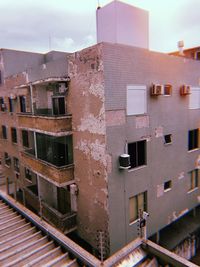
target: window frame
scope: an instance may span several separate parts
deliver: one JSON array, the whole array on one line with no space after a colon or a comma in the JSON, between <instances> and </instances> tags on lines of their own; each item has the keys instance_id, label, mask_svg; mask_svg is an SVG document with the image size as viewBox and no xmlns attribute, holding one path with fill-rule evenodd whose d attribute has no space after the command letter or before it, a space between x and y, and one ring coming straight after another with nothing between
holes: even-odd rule
<instances>
[{"instance_id":1,"label":"window frame","mask_svg":"<svg viewBox=\"0 0 200 267\"><path fill-rule=\"evenodd\" d=\"M164 192L168 192L168 191L172 190L172 180L167 180L169 181L164 182L163 186Z\"/></svg>"},{"instance_id":2,"label":"window frame","mask_svg":"<svg viewBox=\"0 0 200 267\"><path fill-rule=\"evenodd\" d=\"M8 139L7 128L5 125L2 125L2 139L7 140Z\"/></svg>"},{"instance_id":3,"label":"window frame","mask_svg":"<svg viewBox=\"0 0 200 267\"><path fill-rule=\"evenodd\" d=\"M188 151L192 151L198 149L199 149L199 129L197 128L195 129L189 130L188 133Z\"/></svg>"},{"instance_id":4,"label":"window frame","mask_svg":"<svg viewBox=\"0 0 200 267\"><path fill-rule=\"evenodd\" d=\"M12 143L17 144L18 143L17 132L17 128L13 127L11 127L11 137Z\"/></svg>"},{"instance_id":5,"label":"window frame","mask_svg":"<svg viewBox=\"0 0 200 267\"><path fill-rule=\"evenodd\" d=\"M130 156L130 170L131 170L142 167L147 165L147 141L145 140L139 140L139 141L128 143L128 153ZM143 143L144 149L143 151L140 151L139 147L137 146L142 143ZM141 153L143 158L141 160ZM141 165L139 162L140 160L142 163ZM132 149L131 147L132 145ZM135 149L134 147L135 145ZM135 163L137 164L134 164Z\"/></svg>"},{"instance_id":6,"label":"window frame","mask_svg":"<svg viewBox=\"0 0 200 267\"><path fill-rule=\"evenodd\" d=\"M141 203L138 203L142 200L140 199L139 199L142 195L143 199L142 202L143 200L142 207L143 205L142 211L148 212L147 203L147 191L143 191L145 192L142 192L129 198L129 225L133 224L134 223L139 219L139 215ZM135 210L131 210L134 205L136 207L133 207L137 210L133 211ZM131 215L135 213L135 216ZM132 202L134 203L131 203Z\"/></svg>"},{"instance_id":7,"label":"window frame","mask_svg":"<svg viewBox=\"0 0 200 267\"><path fill-rule=\"evenodd\" d=\"M28 131L23 129L21 132L22 142L22 146L28 148L30 147L29 138L29 132ZM24 135L27 134L26 136Z\"/></svg>"},{"instance_id":8,"label":"window frame","mask_svg":"<svg viewBox=\"0 0 200 267\"><path fill-rule=\"evenodd\" d=\"M199 188L200 173L199 169L193 169L195 170L191 170L189 173L190 177L190 187L188 191L189 192L193 191Z\"/></svg>"}]
</instances>

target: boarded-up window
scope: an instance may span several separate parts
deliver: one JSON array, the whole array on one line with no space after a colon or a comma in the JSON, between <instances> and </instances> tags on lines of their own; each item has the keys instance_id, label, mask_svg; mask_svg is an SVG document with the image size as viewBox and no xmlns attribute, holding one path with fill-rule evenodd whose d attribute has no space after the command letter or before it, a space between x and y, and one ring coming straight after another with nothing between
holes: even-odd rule
<instances>
[{"instance_id":1,"label":"boarded-up window","mask_svg":"<svg viewBox=\"0 0 200 267\"><path fill-rule=\"evenodd\" d=\"M139 215L140 212L147 211L147 192L143 192L133 197L129 198L129 223L131 223L138 219Z\"/></svg>"},{"instance_id":2,"label":"boarded-up window","mask_svg":"<svg viewBox=\"0 0 200 267\"><path fill-rule=\"evenodd\" d=\"M147 101L146 86L142 85L128 85L127 88L127 115L134 115L143 114L147 113Z\"/></svg>"},{"instance_id":3,"label":"boarded-up window","mask_svg":"<svg viewBox=\"0 0 200 267\"><path fill-rule=\"evenodd\" d=\"M191 89L191 93L189 97L189 109L199 109L200 107L200 88L198 87L192 87Z\"/></svg>"}]
</instances>

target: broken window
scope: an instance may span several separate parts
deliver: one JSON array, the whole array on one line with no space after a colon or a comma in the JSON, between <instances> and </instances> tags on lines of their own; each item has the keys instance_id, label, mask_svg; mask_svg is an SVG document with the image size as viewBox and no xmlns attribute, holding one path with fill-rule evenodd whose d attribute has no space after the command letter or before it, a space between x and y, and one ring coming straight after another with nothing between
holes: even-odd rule
<instances>
[{"instance_id":1,"label":"broken window","mask_svg":"<svg viewBox=\"0 0 200 267\"><path fill-rule=\"evenodd\" d=\"M147 213L147 191L143 192L130 198L129 199L129 223L131 223L138 219L139 217L140 212L146 211Z\"/></svg>"},{"instance_id":2,"label":"broken window","mask_svg":"<svg viewBox=\"0 0 200 267\"><path fill-rule=\"evenodd\" d=\"M172 182L170 179L168 182L167 180L164 184L164 191L169 191L172 187Z\"/></svg>"},{"instance_id":3,"label":"broken window","mask_svg":"<svg viewBox=\"0 0 200 267\"><path fill-rule=\"evenodd\" d=\"M165 144L169 144L172 143L171 135L172 136L171 134L168 134L164 136Z\"/></svg>"},{"instance_id":4,"label":"broken window","mask_svg":"<svg viewBox=\"0 0 200 267\"><path fill-rule=\"evenodd\" d=\"M72 148L72 136L68 136L58 137L48 135L37 133L36 134L37 148L37 152L38 158L46 161L56 166L64 166L72 163L73 161Z\"/></svg>"},{"instance_id":5,"label":"broken window","mask_svg":"<svg viewBox=\"0 0 200 267\"><path fill-rule=\"evenodd\" d=\"M22 143L24 147L29 147L29 142L28 131L24 130L22 130Z\"/></svg>"},{"instance_id":6,"label":"broken window","mask_svg":"<svg viewBox=\"0 0 200 267\"><path fill-rule=\"evenodd\" d=\"M17 132L16 128L13 128L12 126L11 131L11 138L13 143L17 143Z\"/></svg>"},{"instance_id":7,"label":"broken window","mask_svg":"<svg viewBox=\"0 0 200 267\"><path fill-rule=\"evenodd\" d=\"M199 130L197 129L193 129L195 130L189 130L188 135L188 150L190 150L197 149L199 146Z\"/></svg>"},{"instance_id":8,"label":"broken window","mask_svg":"<svg viewBox=\"0 0 200 267\"><path fill-rule=\"evenodd\" d=\"M189 191L194 189L197 188L198 188L200 176L200 173L198 169L195 169L191 171L190 174L190 186Z\"/></svg>"},{"instance_id":9,"label":"broken window","mask_svg":"<svg viewBox=\"0 0 200 267\"><path fill-rule=\"evenodd\" d=\"M128 153L130 156L130 160L131 168L135 168L144 165L146 165L146 140L142 140L137 142L131 143L128 144Z\"/></svg>"},{"instance_id":10,"label":"broken window","mask_svg":"<svg viewBox=\"0 0 200 267\"><path fill-rule=\"evenodd\" d=\"M7 129L5 125L2 125L2 137L3 139L7 139Z\"/></svg>"}]
</instances>

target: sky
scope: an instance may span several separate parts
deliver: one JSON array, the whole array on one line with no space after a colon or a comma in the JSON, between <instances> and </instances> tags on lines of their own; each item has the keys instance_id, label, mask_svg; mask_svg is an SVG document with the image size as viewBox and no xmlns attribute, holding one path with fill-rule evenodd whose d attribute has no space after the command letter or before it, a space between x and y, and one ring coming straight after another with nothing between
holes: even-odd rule
<instances>
[{"instance_id":1,"label":"sky","mask_svg":"<svg viewBox=\"0 0 200 267\"><path fill-rule=\"evenodd\" d=\"M0 10L1 14L0 19L0 47L13 49L46 53L51 50L56 50L60 51L73 52L92 45L96 43L96 10L99 1L101 7L111 2L111 0L0 0ZM149 38L150 50L164 52L168 52L177 50L177 42L184 39L185 48L200 46L200 18L199 14L200 6L200 0L168 0L164 1L160 0L121 0L121 1L149 11Z\"/></svg>"}]
</instances>

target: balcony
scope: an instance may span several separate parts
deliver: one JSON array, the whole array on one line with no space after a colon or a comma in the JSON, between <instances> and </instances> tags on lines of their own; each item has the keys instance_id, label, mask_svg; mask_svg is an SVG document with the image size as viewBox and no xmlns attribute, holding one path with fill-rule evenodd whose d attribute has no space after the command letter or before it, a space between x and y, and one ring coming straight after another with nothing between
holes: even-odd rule
<instances>
[{"instance_id":1,"label":"balcony","mask_svg":"<svg viewBox=\"0 0 200 267\"><path fill-rule=\"evenodd\" d=\"M52 207L51 207L46 203L42 201L42 217L48 222L52 224L57 228L66 234L76 229L76 213L71 212L64 214L60 213L59 211Z\"/></svg>"},{"instance_id":2,"label":"balcony","mask_svg":"<svg viewBox=\"0 0 200 267\"><path fill-rule=\"evenodd\" d=\"M42 201L41 204L41 211L40 208L39 197L37 196L37 192L35 192L37 186L34 185L29 187L24 188L25 204L27 208L28 208L37 214L38 214L44 219L48 222L53 225L61 231L65 233L66 234L76 229L76 213L72 212L70 212L63 214L54 208L48 205L46 202Z\"/></svg>"},{"instance_id":3,"label":"balcony","mask_svg":"<svg viewBox=\"0 0 200 267\"><path fill-rule=\"evenodd\" d=\"M26 166L34 172L60 185L63 185L70 181L74 179L74 168L73 164L66 165L61 167L58 167L48 162L36 158L33 150L27 150L22 152L21 151L22 161L23 161L25 166Z\"/></svg>"},{"instance_id":4,"label":"balcony","mask_svg":"<svg viewBox=\"0 0 200 267\"><path fill-rule=\"evenodd\" d=\"M35 190L36 186L31 186L29 187L25 187L24 190L25 203L26 207L30 209L36 213L38 214L40 210L40 206L39 199L37 195L37 192Z\"/></svg>"},{"instance_id":5,"label":"balcony","mask_svg":"<svg viewBox=\"0 0 200 267\"><path fill-rule=\"evenodd\" d=\"M72 116L70 115L62 115L56 116L48 114L40 114L34 115L30 113L18 113L18 117L19 127L28 129L37 130L56 133L67 132L72 131Z\"/></svg>"}]
</instances>

